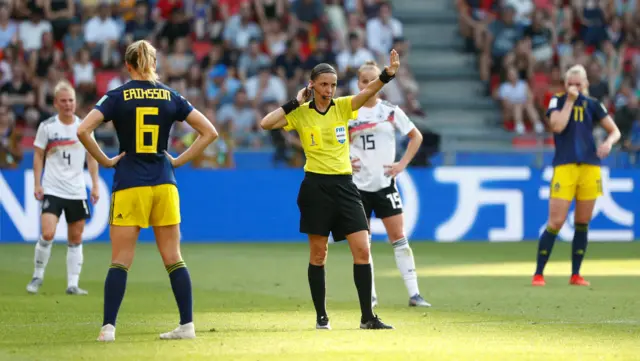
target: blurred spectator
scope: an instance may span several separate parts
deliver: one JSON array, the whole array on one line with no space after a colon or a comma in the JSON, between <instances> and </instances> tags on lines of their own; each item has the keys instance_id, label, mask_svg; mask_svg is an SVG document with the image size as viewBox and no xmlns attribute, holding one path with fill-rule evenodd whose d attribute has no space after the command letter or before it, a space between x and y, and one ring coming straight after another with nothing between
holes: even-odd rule
<instances>
[{"instance_id":1,"label":"blurred spectator","mask_svg":"<svg viewBox=\"0 0 640 361\"><path fill-rule=\"evenodd\" d=\"M38 10L39 11L32 11L29 20L24 20L20 25L18 31L19 40L21 41L23 50L28 51L39 50L42 46L42 38L44 33L52 32L52 27L50 22L43 19L44 13Z\"/></svg>"},{"instance_id":2,"label":"blurred spectator","mask_svg":"<svg viewBox=\"0 0 640 361\"><path fill-rule=\"evenodd\" d=\"M632 125L629 136L624 138L623 139L623 145L624 149L630 153L630 159L632 164L637 166L640 165L639 158L640 160L640 118L636 118Z\"/></svg>"},{"instance_id":3,"label":"blurred spectator","mask_svg":"<svg viewBox=\"0 0 640 361\"><path fill-rule=\"evenodd\" d=\"M366 25L367 47L373 51L379 61L384 58L391 50L393 43L393 39L403 35L403 29L400 21L392 17L391 6L388 2L383 2L379 8L378 16L369 20Z\"/></svg>"},{"instance_id":4,"label":"blurred spectator","mask_svg":"<svg viewBox=\"0 0 640 361\"><path fill-rule=\"evenodd\" d=\"M277 73L281 78L286 80L288 92L291 94L295 93L295 89L301 84L302 80L303 71L302 67L303 63L299 56L300 44L296 37L287 42L287 48L285 53L277 57L274 65Z\"/></svg>"},{"instance_id":5,"label":"blurred spectator","mask_svg":"<svg viewBox=\"0 0 640 361\"><path fill-rule=\"evenodd\" d=\"M587 66L587 72L589 84L588 90L590 96L595 98L607 106L610 104L609 91L609 85L603 75L602 67L598 61L594 59Z\"/></svg>"},{"instance_id":6,"label":"blurred spectator","mask_svg":"<svg viewBox=\"0 0 640 361\"><path fill-rule=\"evenodd\" d=\"M336 66L336 56L330 47L328 39L321 37L316 40L315 49L308 57L304 63L302 67L306 73L304 77L308 78L312 69L318 64L323 63L327 63Z\"/></svg>"},{"instance_id":7,"label":"blurred spectator","mask_svg":"<svg viewBox=\"0 0 640 361\"><path fill-rule=\"evenodd\" d=\"M260 24L264 27L268 21L283 19L286 15L285 11L286 5L286 0L253 0L254 8L258 19Z\"/></svg>"},{"instance_id":8,"label":"blurred spectator","mask_svg":"<svg viewBox=\"0 0 640 361\"><path fill-rule=\"evenodd\" d=\"M176 11L180 10L184 10L184 5L182 0L157 0L156 5L156 10L153 12L163 20L169 20Z\"/></svg>"},{"instance_id":9,"label":"blurred spectator","mask_svg":"<svg viewBox=\"0 0 640 361\"><path fill-rule=\"evenodd\" d=\"M155 22L148 17L149 10L147 4L144 2L137 2L135 10L135 16L126 23L125 36L125 44L129 44L135 41L146 39L150 39L153 34L156 27Z\"/></svg>"},{"instance_id":10,"label":"blurred spectator","mask_svg":"<svg viewBox=\"0 0 640 361\"><path fill-rule=\"evenodd\" d=\"M524 134L526 130L524 122L525 113L533 125L536 132L541 134L545 129L540 119L537 111L534 105L534 100L532 92L527 82L519 78L518 71L514 68L507 69L507 81L501 84L494 96L497 100L501 101L505 118L514 120L516 132L519 134Z\"/></svg>"},{"instance_id":11,"label":"blurred spectator","mask_svg":"<svg viewBox=\"0 0 640 361\"><path fill-rule=\"evenodd\" d=\"M175 40L175 45L174 50L171 54L167 56L167 65L165 69L165 76L167 76L169 80L179 78L185 78L191 66L195 61L194 55L188 52L188 38L179 38Z\"/></svg>"},{"instance_id":12,"label":"blurred spectator","mask_svg":"<svg viewBox=\"0 0 640 361\"><path fill-rule=\"evenodd\" d=\"M75 15L75 4L74 0L42 0L45 17L52 22L53 36L54 41L61 41L66 33Z\"/></svg>"},{"instance_id":13,"label":"blurred spectator","mask_svg":"<svg viewBox=\"0 0 640 361\"><path fill-rule=\"evenodd\" d=\"M259 126L259 122L262 117L257 113L256 109L252 107L248 100L246 91L241 88L236 92L233 103L222 105L216 116L217 123L227 125L233 135L235 144L245 147L254 148L258 148L264 143L260 132L258 132Z\"/></svg>"},{"instance_id":14,"label":"blurred spectator","mask_svg":"<svg viewBox=\"0 0 640 361\"><path fill-rule=\"evenodd\" d=\"M13 21L9 17L10 14L8 5L4 3L0 3L0 49L4 49L10 45L16 43L18 39L18 25Z\"/></svg>"},{"instance_id":15,"label":"blurred spectator","mask_svg":"<svg viewBox=\"0 0 640 361\"><path fill-rule=\"evenodd\" d=\"M504 4L513 8L515 13L515 21L522 25L529 25L531 22L534 9L534 5L532 0L505 0Z\"/></svg>"},{"instance_id":16,"label":"blurred spectator","mask_svg":"<svg viewBox=\"0 0 640 361\"><path fill-rule=\"evenodd\" d=\"M130 80L129 75L129 74L126 67L122 66L119 73L116 77L112 78L107 85L107 90L111 90L123 85L124 84L128 81Z\"/></svg>"},{"instance_id":17,"label":"blurred spectator","mask_svg":"<svg viewBox=\"0 0 640 361\"><path fill-rule=\"evenodd\" d=\"M275 58L286 52L287 46L287 33L282 30L281 24L279 20L271 20L266 23L264 39L265 41L265 46L267 51L271 57Z\"/></svg>"},{"instance_id":18,"label":"blurred spectator","mask_svg":"<svg viewBox=\"0 0 640 361\"><path fill-rule=\"evenodd\" d=\"M57 112L54 106L54 89L58 82L62 80L62 76L56 67L50 67L47 72L47 76L40 84L38 88L38 108L40 112L40 122L52 116Z\"/></svg>"},{"instance_id":19,"label":"blurred spectator","mask_svg":"<svg viewBox=\"0 0 640 361\"><path fill-rule=\"evenodd\" d=\"M162 41L165 41L168 46L172 48L177 39L185 38L188 37L191 31L189 20L186 16L184 11L181 7L173 11L170 16L169 20L165 23L160 32L159 37Z\"/></svg>"},{"instance_id":20,"label":"blurred spectator","mask_svg":"<svg viewBox=\"0 0 640 361\"><path fill-rule=\"evenodd\" d=\"M554 49L555 45L553 40L552 31L549 24L545 23L544 14L541 10L536 10L533 15L531 25L524 30L524 36L530 40L531 44L533 58L537 64L548 67L554 55Z\"/></svg>"},{"instance_id":21,"label":"blurred spectator","mask_svg":"<svg viewBox=\"0 0 640 361\"><path fill-rule=\"evenodd\" d=\"M0 90L0 101L2 105L7 106L15 115L17 120L22 120L27 122L33 126L37 123L39 116L38 112L34 108L36 101L34 89L27 81L25 71L23 65L16 63L12 69L12 77L11 81L5 84Z\"/></svg>"},{"instance_id":22,"label":"blurred spectator","mask_svg":"<svg viewBox=\"0 0 640 361\"><path fill-rule=\"evenodd\" d=\"M223 33L223 38L232 48L243 49L247 48L251 39L256 38L262 38L262 32L260 28L256 23L252 21L251 10L249 3L245 2L241 7L240 5L239 13L232 16L227 20Z\"/></svg>"},{"instance_id":23,"label":"blurred spectator","mask_svg":"<svg viewBox=\"0 0 640 361\"><path fill-rule=\"evenodd\" d=\"M313 30L313 25L320 21L324 13L324 5L322 0L293 0L291 11L292 18L291 35L295 35L300 29L310 34Z\"/></svg>"},{"instance_id":24,"label":"blurred spectator","mask_svg":"<svg viewBox=\"0 0 640 361\"><path fill-rule=\"evenodd\" d=\"M87 43L92 59L99 59L104 66L114 66L118 64L120 57L117 51L117 45L120 40L121 34L121 30L116 22L111 16L111 9L107 3L100 3L98 10L98 15L94 16L86 23L84 31L84 37Z\"/></svg>"},{"instance_id":25,"label":"blurred spectator","mask_svg":"<svg viewBox=\"0 0 640 361\"><path fill-rule=\"evenodd\" d=\"M486 82L488 88L491 74L498 74L505 64L505 59L514 48L522 36L522 29L515 21L515 9L510 6L506 6L501 11L499 19L490 24L489 29L480 62L480 71L481 79Z\"/></svg>"},{"instance_id":26,"label":"blurred spectator","mask_svg":"<svg viewBox=\"0 0 640 361\"><path fill-rule=\"evenodd\" d=\"M90 54L89 50L85 48L79 52L77 61L73 65L74 82L79 94L93 93L95 89L95 80L94 66L90 58Z\"/></svg>"},{"instance_id":27,"label":"blurred spectator","mask_svg":"<svg viewBox=\"0 0 640 361\"><path fill-rule=\"evenodd\" d=\"M276 102L279 104L286 102L288 92L287 91L286 86L282 78L272 74L269 67L263 67L259 70L258 74L248 79L246 83L246 90L248 98L257 107L265 103Z\"/></svg>"},{"instance_id":28,"label":"blurred spectator","mask_svg":"<svg viewBox=\"0 0 640 361\"><path fill-rule=\"evenodd\" d=\"M616 107L614 118L615 122L619 129L621 133L621 138L623 144L631 138L633 125L640 117L640 111L638 105L638 97L632 94L629 98L627 103L621 106Z\"/></svg>"},{"instance_id":29,"label":"blurred spectator","mask_svg":"<svg viewBox=\"0 0 640 361\"><path fill-rule=\"evenodd\" d=\"M12 119L9 108L3 105L0 105L0 169L14 168L18 166L22 158L22 151L19 146L21 136Z\"/></svg>"},{"instance_id":30,"label":"blurred spectator","mask_svg":"<svg viewBox=\"0 0 640 361\"><path fill-rule=\"evenodd\" d=\"M208 73L207 90L207 100L211 106L221 106L225 104L233 102L233 99L237 90L241 87L241 82L232 75L234 74L229 74L228 68L222 64L218 64Z\"/></svg>"},{"instance_id":31,"label":"blurred spectator","mask_svg":"<svg viewBox=\"0 0 640 361\"><path fill-rule=\"evenodd\" d=\"M244 81L249 77L251 77L257 74L259 68L271 66L271 61L269 57L261 51L258 38L250 40L248 51L243 53L239 58L238 63L238 74L240 79Z\"/></svg>"},{"instance_id":32,"label":"blurred spectator","mask_svg":"<svg viewBox=\"0 0 640 361\"><path fill-rule=\"evenodd\" d=\"M68 59L75 59L80 50L84 48L86 43L85 40L84 35L82 32L81 24L78 22L74 22L70 24L68 33L64 35L63 42L64 49L65 55Z\"/></svg>"},{"instance_id":33,"label":"blurred spectator","mask_svg":"<svg viewBox=\"0 0 640 361\"><path fill-rule=\"evenodd\" d=\"M336 59L337 67L338 65L339 78L343 79L346 81L355 76L357 69L366 62L371 60L375 60L374 54L368 49L364 48L362 39L355 33L349 34L349 46L337 55Z\"/></svg>"},{"instance_id":34,"label":"blurred spectator","mask_svg":"<svg viewBox=\"0 0 640 361\"><path fill-rule=\"evenodd\" d=\"M32 76L36 76L32 84L36 86L47 76L49 68L54 67L59 68L62 60L63 55L61 51L55 47L53 40L52 33L47 32L42 34L42 46L39 51L30 54L29 59L29 74Z\"/></svg>"}]
</instances>

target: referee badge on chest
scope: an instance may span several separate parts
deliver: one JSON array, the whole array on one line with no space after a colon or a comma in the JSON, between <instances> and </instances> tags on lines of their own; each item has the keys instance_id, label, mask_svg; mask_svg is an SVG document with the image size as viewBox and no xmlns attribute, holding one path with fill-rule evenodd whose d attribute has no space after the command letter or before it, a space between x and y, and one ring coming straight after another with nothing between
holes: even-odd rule
<instances>
[{"instance_id":1,"label":"referee badge on chest","mask_svg":"<svg viewBox=\"0 0 640 361\"><path fill-rule=\"evenodd\" d=\"M347 134L347 130L345 126L336 126L335 129L335 135L337 140L340 144L344 144L346 141Z\"/></svg>"}]
</instances>

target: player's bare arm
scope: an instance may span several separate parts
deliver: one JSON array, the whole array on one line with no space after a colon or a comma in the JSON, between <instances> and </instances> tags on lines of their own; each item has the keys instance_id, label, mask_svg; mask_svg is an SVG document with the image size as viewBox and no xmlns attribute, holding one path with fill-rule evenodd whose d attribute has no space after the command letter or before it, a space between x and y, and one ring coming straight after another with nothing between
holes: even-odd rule
<instances>
[{"instance_id":1,"label":"player's bare arm","mask_svg":"<svg viewBox=\"0 0 640 361\"><path fill-rule=\"evenodd\" d=\"M83 145L94 159L101 165L108 168L115 166L118 162L125 154L124 152L112 158L108 158L104 152L100 148L97 142L92 136L93 131L103 122L104 118L103 113L96 109L93 109L85 118L79 126L77 132L78 138Z\"/></svg>"},{"instance_id":2,"label":"player's bare arm","mask_svg":"<svg viewBox=\"0 0 640 361\"><path fill-rule=\"evenodd\" d=\"M267 130L278 129L285 127L288 123L285 116L286 115L285 110L281 107L279 107L273 111L269 113L260 121L260 125L263 129ZM298 106L305 103L311 97L312 93L308 86L298 91L295 101L296 101Z\"/></svg>"},{"instance_id":3,"label":"player's bare arm","mask_svg":"<svg viewBox=\"0 0 640 361\"><path fill-rule=\"evenodd\" d=\"M215 128L209 119L204 116L200 111L194 109L189 114L185 120L190 126L198 132L198 136L192 145L179 156L177 158L173 158L166 150L165 153L175 168L179 167L189 162L202 153L206 147L218 137L218 134Z\"/></svg>"},{"instance_id":4,"label":"player's bare arm","mask_svg":"<svg viewBox=\"0 0 640 361\"><path fill-rule=\"evenodd\" d=\"M96 204L99 199L99 176L98 172L99 168L98 163L87 151L87 157L86 159L88 171L89 171L92 183L90 198L92 204Z\"/></svg>"},{"instance_id":5,"label":"player's bare arm","mask_svg":"<svg viewBox=\"0 0 640 361\"><path fill-rule=\"evenodd\" d=\"M556 133L561 133L566 127L569 121L575 100L578 98L579 92L578 88L575 86L570 86L567 93L567 98L563 107L561 111L555 111L551 113L549 118L552 131Z\"/></svg>"},{"instance_id":6,"label":"player's bare arm","mask_svg":"<svg viewBox=\"0 0 640 361\"><path fill-rule=\"evenodd\" d=\"M605 141L598 147L597 152L598 157L602 159L608 156L611 150L612 146L620 140L621 134L617 126L611 117L608 115L600 121L601 126L607 131L608 135Z\"/></svg>"},{"instance_id":7,"label":"player's bare arm","mask_svg":"<svg viewBox=\"0 0 640 361\"><path fill-rule=\"evenodd\" d=\"M385 167L386 174L391 177L393 177L405 170L408 165L415 156L418 151L423 140L423 136L418 129L414 128L407 135L410 139L404 154L401 159L397 162Z\"/></svg>"},{"instance_id":8,"label":"player's bare arm","mask_svg":"<svg viewBox=\"0 0 640 361\"><path fill-rule=\"evenodd\" d=\"M352 109L357 110L361 108L367 101L381 90L384 85L394 77L400 65L399 54L393 49L390 54L390 65L385 67L381 75L375 80L369 83L366 88L353 97L351 101Z\"/></svg>"},{"instance_id":9,"label":"player's bare arm","mask_svg":"<svg viewBox=\"0 0 640 361\"><path fill-rule=\"evenodd\" d=\"M38 147L34 147L33 171L34 177L34 195L37 200L43 200L44 194L44 190L41 181L42 177L42 173L44 166L44 161L45 153L44 149Z\"/></svg>"}]
</instances>

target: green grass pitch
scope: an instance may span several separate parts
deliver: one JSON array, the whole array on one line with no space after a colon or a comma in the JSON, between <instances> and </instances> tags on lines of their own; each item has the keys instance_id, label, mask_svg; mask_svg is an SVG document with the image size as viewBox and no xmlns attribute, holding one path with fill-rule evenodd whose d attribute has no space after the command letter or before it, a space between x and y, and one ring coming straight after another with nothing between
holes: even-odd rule
<instances>
[{"instance_id":1,"label":"green grass pitch","mask_svg":"<svg viewBox=\"0 0 640 361\"><path fill-rule=\"evenodd\" d=\"M534 265L536 243L461 243L445 244L413 242L422 294L435 306L429 309L407 308L408 295L396 268L391 247L380 242L373 245L375 272L380 302L377 312L383 320L395 326L393 331L359 331L359 312L352 274L352 261L346 244L330 245L327 269L328 307L333 331L317 331L306 278L308 255L307 244L189 244L183 246L183 254L193 278L195 319L199 339L183 341L161 341L157 335L177 326L178 315L166 272L153 244L140 244L128 281L128 287L119 318L115 344L96 343L102 316L103 284L110 258L109 244L87 244L81 285L91 293L85 297L66 296L66 246L56 243L40 295L28 295L24 289L32 273L33 245L0 245L0 360L398 360L640 360L640 243L590 243L582 273L593 285L583 288L569 286L570 246L564 242L557 244L547 271L547 287L534 289L529 285Z\"/></svg>"}]
</instances>

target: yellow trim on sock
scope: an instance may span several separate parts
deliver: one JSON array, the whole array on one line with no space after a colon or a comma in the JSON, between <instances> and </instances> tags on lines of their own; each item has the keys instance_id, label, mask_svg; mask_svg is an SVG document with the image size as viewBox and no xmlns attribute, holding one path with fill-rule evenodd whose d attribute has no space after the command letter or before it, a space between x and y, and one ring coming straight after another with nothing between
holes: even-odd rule
<instances>
[{"instance_id":1,"label":"yellow trim on sock","mask_svg":"<svg viewBox=\"0 0 640 361\"><path fill-rule=\"evenodd\" d=\"M552 234L557 235L559 232L559 230L554 229L548 226L546 229L546 231Z\"/></svg>"},{"instance_id":2,"label":"yellow trim on sock","mask_svg":"<svg viewBox=\"0 0 640 361\"><path fill-rule=\"evenodd\" d=\"M125 266L120 264L112 263L109 268L115 268L123 270L126 272L128 272L128 268Z\"/></svg>"},{"instance_id":3,"label":"yellow trim on sock","mask_svg":"<svg viewBox=\"0 0 640 361\"><path fill-rule=\"evenodd\" d=\"M171 265L166 266L166 269L169 274L176 270L180 268L186 268L186 265L184 261L180 261L176 263Z\"/></svg>"}]
</instances>

